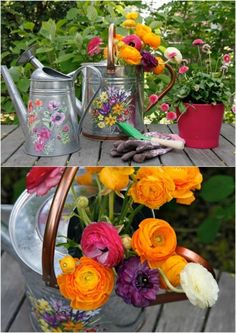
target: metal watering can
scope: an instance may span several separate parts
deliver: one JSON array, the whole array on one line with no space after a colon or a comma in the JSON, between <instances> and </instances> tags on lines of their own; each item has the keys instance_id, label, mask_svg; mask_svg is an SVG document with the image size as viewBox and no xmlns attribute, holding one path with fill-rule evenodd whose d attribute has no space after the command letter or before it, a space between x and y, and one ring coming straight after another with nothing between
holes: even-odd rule
<instances>
[{"instance_id":1,"label":"metal watering can","mask_svg":"<svg viewBox=\"0 0 236 333\"><path fill-rule=\"evenodd\" d=\"M69 154L79 150L79 141L80 127L78 123L77 114L82 112L86 112L96 95L100 87L101 81L101 74L95 67L89 66L90 70L97 76L98 86L94 93L82 108L80 103L75 97L74 83L78 75L84 71L82 67L67 75L61 73L53 69L44 66L32 55L32 49L27 49L18 60L18 64L22 64L30 60L37 69L32 73L31 80L28 107L27 110L6 66L1 66L1 72L7 86L7 88L17 113L25 138L25 153L36 156L55 156Z\"/></svg>"},{"instance_id":2,"label":"metal watering can","mask_svg":"<svg viewBox=\"0 0 236 333\"><path fill-rule=\"evenodd\" d=\"M98 69L101 74L103 79L101 88L95 99L91 105L83 115L82 132L84 136L92 139L101 140L125 138L124 134L121 133L116 123L126 121L142 132L145 130L143 117L145 112L149 111L174 85L176 78L175 72L169 64L166 64L166 69L169 71L171 78L170 82L164 90L159 94L159 98L157 102L145 110L144 105L144 74L142 65L124 65L126 66L115 65L114 47L115 25L110 24L108 34L108 54L107 61L103 61L95 63L83 63L84 71L84 77L82 93L82 100L86 105L98 87L99 82L94 72L90 70L90 65Z\"/></svg>"},{"instance_id":3,"label":"metal watering can","mask_svg":"<svg viewBox=\"0 0 236 333\"><path fill-rule=\"evenodd\" d=\"M35 331L51 331L52 328L57 329L62 329L63 325L68 322L79 323L84 318L91 319L95 323L95 315L98 314L98 320L94 328L98 331L106 330L112 332L116 331L137 332L141 327L144 322L145 316L145 311L127 304L119 297L114 294L111 295L110 299L100 310L85 312L71 309L67 300L62 297L57 289L56 275L60 272L59 265L59 261L63 256L67 254L66 250L61 248L55 248L56 243L62 241L57 235L62 235L67 236L69 223L68 218L69 210L63 206L71 202L71 195L69 192L70 187L78 169L77 167L67 167L56 190L52 190L42 197L31 195L24 191L16 202L12 210L9 221L9 227L10 241L5 228L1 229L3 244L20 259L22 270L25 277L28 298L32 310L30 314L31 321ZM182 255L188 261L200 263L204 266L215 276L213 269L207 261L191 250L181 247L177 247L176 253ZM183 300L187 299L185 294L166 292L168 293L158 294L156 300L151 304L154 305ZM96 195L97 190L93 187L85 186L78 186L77 191L78 195L85 195L89 197ZM6 216L8 212L8 207L3 207L2 217Z\"/></svg>"}]
</instances>

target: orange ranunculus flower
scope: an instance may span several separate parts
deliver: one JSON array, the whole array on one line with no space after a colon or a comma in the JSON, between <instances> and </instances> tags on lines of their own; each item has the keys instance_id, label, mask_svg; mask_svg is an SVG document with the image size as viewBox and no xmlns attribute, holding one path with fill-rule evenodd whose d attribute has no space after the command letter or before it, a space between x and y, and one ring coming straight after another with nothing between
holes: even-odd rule
<instances>
[{"instance_id":1,"label":"orange ranunculus flower","mask_svg":"<svg viewBox=\"0 0 236 333\"><path fill-rule=\"evenodd\" d=\"M160 57L156 57L157 62L158 60L158 65L153 69L153 73L157 74L157 75L162 73L163 72L165 68L165 64L164 60Z\"/></svg>"},{"instance_id":2,"label":"orange ranunculus flower","mask_svg":"<svg viewBox=\"0 0 236 333\"><path fill-rule=\"evenodd\" d=\"M103 56L106 60L108 57L108 49L106 46L103 51Z\"/></svg>"},{"instance_id":3,"label":"orange ranunculus flower","mask_svg":"<svg viewBox=\"0 0 236 333\"><path fill-rule=\"evenodd\" d=\"M142 262L146 260L151 268L156 268L162 264L163 260L165 260L170 256L174 254L176 248L177 242L176 235L174 230L169 223L163 220L152 218L147 218L142 221L139 225L139 227L134 233L132 237L132 247L135 252L140 256Z\"/></svg>"},{"instance_id":4,"label":"orange ranunculus flower","mask_svg":"<svg viewBox=\"0 0 236 333\"><path fill-rule=\"evenodd\" d=\"M134 168L132 167L104 167L99 174L99 177L102 184L109 189L113 190L114 191L119 191L123 189L128 185L129 181L129 175L133 174L134 172Z\"/></svg>"},{"instance_id":5,"label":"orange ranunculus flower","mask_svg":"<svg viewBox=\"0 0 236 333\"><path fill-rule=\"evenodd\" d=\"M90 166L92 167L85 167L86 170L92 174L93 174L97 173L101 171L103 167L96 167Z\"/></svg>"},{"instance_id":6,"label":"orange ranunculus flower","mask_svg":"<svg viewBox=\"0 0 236 333\"><path fill-rule=\"evenodd\" d=\"M115 39L119 41L123 39L125 37L120 34L115 34Z\"/></svg>"},{"instance_id":7,"label":"orange ranunculus flower","mask_svg":"<svg viewBox=\"0 0 236 333\"><path fill-rule=\"evenodd\" d=\"M152 31L151 28L143 24L138 23L136 26L135 34L141 38L143 41L143 36L151 32Z\"/></svg>"},{"instance_id":8,"label":"orange ranunculus flower","mask_svg":"<svg viewBox=\"0 0 236 333\"><path fill-rule=\"evenodd\" d=\"M126 19L130 19L135 20L137 19L139 15L138 12L130 12L125 15Z\"/></svg>"},{"instance_id":9,"label":"orange ranunculus flower","mask_svg":"<svg viewBox=\"0 0 236 333\"><path fill-rule=\"evenodd\" d=\"M87 172L83 174L78 176L75 178L78 184L81 185L92 185L93 181L93 177L91 173L89 172Z\"/></svg>"},{"instance_id":10,"label":"orange ranunculus flower","mask_svg":"<svg viewBox=\"0 0 236 333\"><path fill-rule=\"evenodd\" d=\"M173 198L173 194L175 190L175 185L172 179L166 174L163 171L160 167L147 168L143 167L145 168L140 168L137 174L137 181L131 187L128 194L132 197L135 203L143 204L148 207L152 209L156 209L160 207L164 204L169 201Z\"/></svg>"},{"instance_id":11,"label":"orange ranunculus flower","mask_svg":"<svg viewBox=\"0 0 236 333\"><path fill-rule=\"evenodd\" d=\"M131 46L127 45L125 45L120 49L118 57L124 60L125 60L126 63L133 65L137 65L141 63L142 56L141 55L139 51L135 48Z\"/></svg>"},{"instance_id":12,"label":"orange ranunculus flower","mask_svg":"<svg viewBox=\"0 0 236 333\"><path fill-rule=\"evenodd\" d=\"M135 20L131 19L127 19L123 22L122 26L125 28L135 28L136 24Z\"/></svg>"},{"instance_id":13,"label":"orange ranunculus flower","mask_svg":"<svg viewBox=\"0 0 236 333\"><path fill-rule=\"evenodd\" d=\"M83 310L85 311L94 310L100 307L106 303L113 289L114 283L114 275L113 270L104 266L92 259L85 257L81 257L79 261L74 272L70 274L61 274L57 277L57 281L59 288L60 292L63 296L71 301L71 307L75 309Z\"/></svg>"},{"instance_id":14,"label":"orange ranunculus flower","mask_svg":"<svg viewBox=\"0 0 236 333\"><path fill-rule=\"evenodd\" d=\"M142 39L144 43L150 46L154 49L158 48L160 46L161 40L160 36L157 35L151 32L148 33L143 35Z\"/></svg>"},{"instance_id":15,"label":"orange ranunculus flower","mask_svg":"<svg viewBox=\"0 0 236 333\"><path fill-rule=\"evenodd\" d=\"M187 264L187 262L184 257L183 257L179 255L172 255L174 256L170 256L166 261L164 261L160 267L163 271L167 278L173 286L177 287L180 283L180 273ZM165 289L167 288L166 284L162 278L160 279L161 285L161 287Z\"/></svg>"},{"instance_id":16,"label":"orange ranunculus flower","mask_svg":"<svg viewBox=\"0 0 236 333\"><path fill-rule=\"evenodd\" d=\"M192 203L195 199L194 195L192 191L196 189L200 189L201 187L201 183L203 179L202 175L198 167L163 167L164 172L168 174L173 180L175 184L175 187L174 198L176 198L177 203L180 203L188 205Z\"/></svg>"}]
</instances>

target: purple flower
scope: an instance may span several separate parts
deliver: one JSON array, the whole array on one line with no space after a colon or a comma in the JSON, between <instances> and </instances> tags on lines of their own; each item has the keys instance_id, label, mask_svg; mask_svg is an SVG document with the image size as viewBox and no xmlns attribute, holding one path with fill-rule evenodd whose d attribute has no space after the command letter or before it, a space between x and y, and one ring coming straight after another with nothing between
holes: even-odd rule
<instances>
[{"instance_id":1,"label":"purple flower","mask_svg":"<svg viewBox=\"0 0 236 333\"><path fill-rule=\"evenodd\" d=\"M159 274L158 270L150 269L146 262L141 263L139 257L135 256L124 261L119 268L118 272L118 276L116 286L116 294L121 297L126 303L131 304L137 307L145 307L149 305L153 301L156 299L156 295L159 289Z\"/></svg>"},{"instance_id":2,"label":"purple flower","mask_svg":"<svg viewBox=\"0 0 236 333\"><path fill-rule=\"evenodd\" d=\"M141 63L142 63L144 70L145 71L149 72L158 65L158 61L157 60L150 52L146 51L142 51L141 53L142 57Z\"/></svg>"},{"instance_id":3,"label":"purple flower","mask_svg":"<svg viewBox=\"0 0 236 333\"><path fill-rule=\"evenodd\" d=\"M48 108L50 111L54 111L58 110L58 109L60 105L60 103L56 101L50 101L48 104Z\"/></svg>"},{"instance_id":4,"label":"purple flower","mask_svg":"<svg viewBox=\"0 0 236 333\"><path fill-rule=\"evenodd\" d=\"M104 103L102 109L99 109L99 113L101 113L103 115L107 115L110 111L110 107L109 103Z\"/></svg>"},{"instance_id":5,"label":"purple flower","mask_svg":"<svg viewBox=\"0 0 236 333\"><path fill-rule=\"evenodd\" d=\"M59 126L60 125L64 122L65 118L65 115L63 113L59 112L58 113L57 111L53 113L51 117L51 121L55 123L55 124Z\"/></svg>"}]
</instances>

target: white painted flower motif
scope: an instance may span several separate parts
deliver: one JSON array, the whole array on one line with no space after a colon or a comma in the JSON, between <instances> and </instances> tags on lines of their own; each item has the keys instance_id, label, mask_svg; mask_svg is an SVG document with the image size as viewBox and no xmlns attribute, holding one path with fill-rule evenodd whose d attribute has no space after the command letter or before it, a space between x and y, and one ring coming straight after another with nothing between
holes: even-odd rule
<instances>
[{"instance_id":1,"label":"white painted flower motif","mask_svg":"<svg viewBox=\"0 0 236 333\"><path fill-rule=\"evenodd\" d=\"M99 128L104 128L105 127L105 123L103 122L99 122L98 125Z\"/></svg>"},{"instance_id":2,"label":"white painted flower motif","mask_svg":"<svg viewBox=\"0 0 236 333\"><path fill-rule=\"evenodd\" d=\"M211 274L206 268L199 264L195 263L188 263L180 273L180 282L183 289L190 302L194 305L198 306L203 309L207 307L213 306L217 300L218 296L219 289L216 281Z\"/></svg>"}]
</instances>

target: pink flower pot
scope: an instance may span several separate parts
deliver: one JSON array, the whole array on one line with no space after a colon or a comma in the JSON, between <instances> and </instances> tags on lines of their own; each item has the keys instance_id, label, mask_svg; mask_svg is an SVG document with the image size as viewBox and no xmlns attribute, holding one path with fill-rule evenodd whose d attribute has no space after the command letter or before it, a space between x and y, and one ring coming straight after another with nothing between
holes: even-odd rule
<instances>
[{"instance_id":1,"label":"pink flower pot","mask_svg":"<svg viewBox=\"0 0 236 333\"><path fill-rule=\"evenodd\" d=\"M187 147L196 148L213 148L219 146L219 138L224 111L224 104L211 105L213 104L190 104L186 103L187 111L181 115L177 109L179 134L185 141Z\"/></svg>"}]
</instances>

